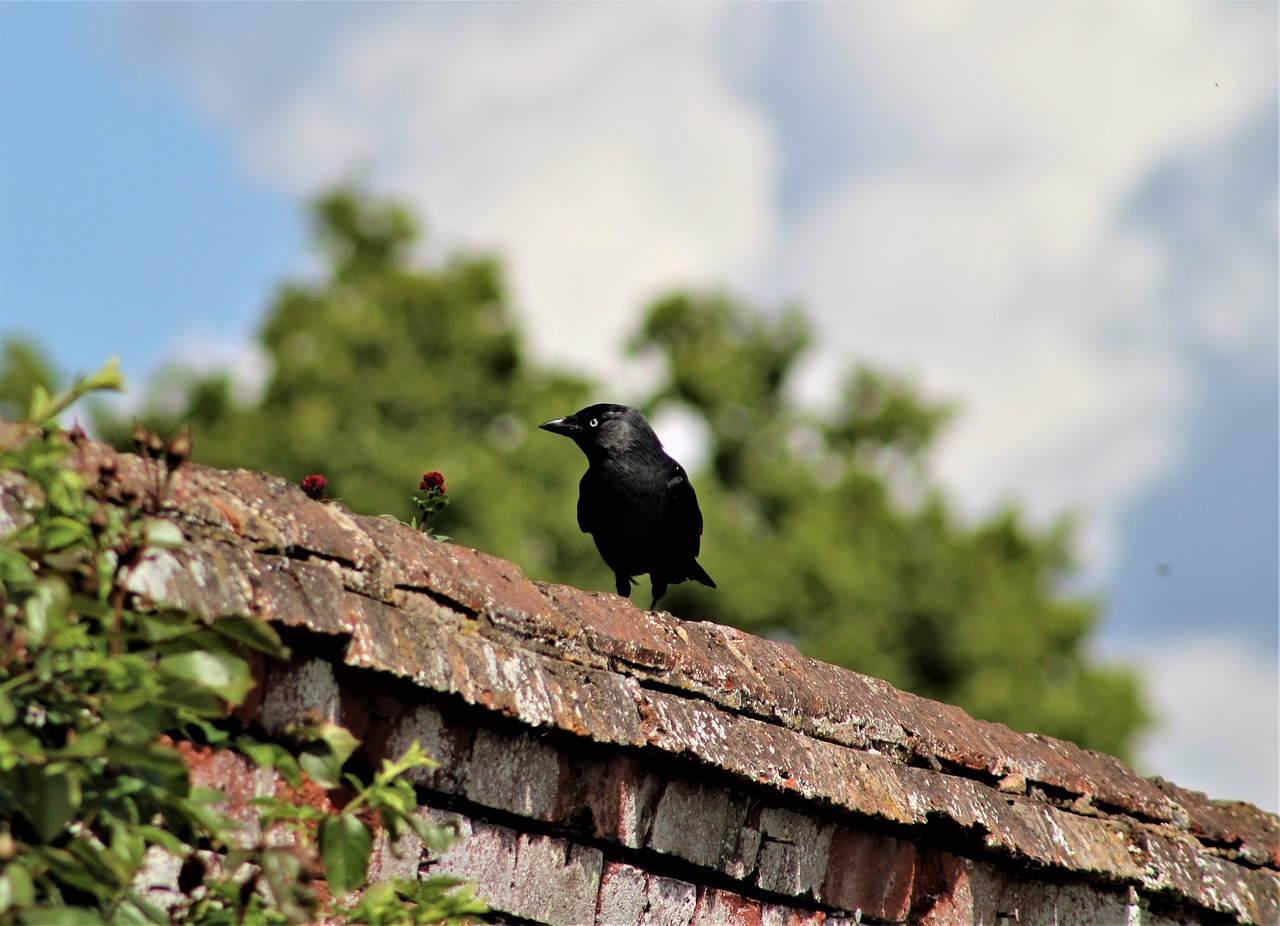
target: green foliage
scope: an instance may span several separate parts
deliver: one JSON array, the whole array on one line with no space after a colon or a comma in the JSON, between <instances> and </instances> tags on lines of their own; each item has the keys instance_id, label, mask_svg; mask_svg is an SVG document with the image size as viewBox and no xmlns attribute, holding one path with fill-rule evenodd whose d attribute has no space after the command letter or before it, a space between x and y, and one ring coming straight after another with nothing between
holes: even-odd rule
<instances>
[{"instance_id":1,"label":"green foliage","mask_svg":"<svg viewBox=\"0 0 1280 926\"><path fill-rule=\"evenodd\" d=\"M924 455L952 411L921 399L907 381L864 368L852 371L835 407L823 416L804 411L788 401L783 390L810 334L794 313L772 321L755 317L720 297L677 295L655 305L632 349L657 352L667 367L666 380L649 402L651 408L675 401L702 418L710 435L711 479L696 479L706 518L703 561L721 586L716 597L682 585L670 591L670 605L689 618L715 620L728 613L745 630L792 639L803 651L880 677L921 695L959 704L974 714L1123 755L1143 718L1133 677L1127 673L1088 665L1083 646L1098 614L1096 602L1066 598L1060 591L1072 572L1070 522L1038 534L1012 508L974 526L961 523L926 473ZM749 408L733 397L753 383Z\"/></svg>"},{"instance_id":2,"label":"green foliage","mask_svg":"<svg viewBox=\"0 0 1280 926\"><path fill-rule=\"evenodd\" d=\"M705 424L709 466L693 475L706 520L702 561L720 588L673 587L663 604L683 617L721 621L793 641L804 651L1023 729L1056 735L1123 756L1145 720L1133 675L1091 663L1086 644L1099 616L1098 603L1063 593L1072 572L1070 524L1036 529L1011 508L974 525L959 518L928 473L928 451L953 412L898 376L866 368L850 369L844 387L823 414L800 406L787 390L814 337L799 310L760 313L723 294L677 293L656 302L643 317L630 347L660 360L664 378L641 405L650 412L679 407ZM291 477L324 471L354 508L408 519L411 482L427 467L446 473L456 505L437 515L440 528L465 543L513 560L537 578L609 590L612 578L572 514L583 463L575 449L536 433L536 423L597 401L620 399L580 379L535 365L524 355L496 261L469 255L429 265L414 259L415 225L403 207L342 187L320 198L314 210L325 273L319 280L284 284L274 298L262 332L272 371L260 401L238 405L225 378L191 380L177 418L157 407L147 420L161 428L188 417L199 435L198 458L215 465L258 468ZM123 441L129 426L109 423L107 430Z\"/></svg>"},{"instance_id":3,"label":"green foliage","mask_svg":"<svg viewBox=\"0 0 1280 926\"><path fill-rule=\"evenodd\" d=\"M47 395L55 391L60 376L51 361L36 344L26 339L5 337L0 345L0 370L4 371L0 378L0 417L13 421L25 419L28 409L28 404L38 388Z\"/></svg>"},{"instance_id":4,"label":"green foliage","mask_svg":"<svg viewBox=\"0 0 1280 926\"><path fill-rule=\"evenodd\" d=\"M404 771L431 763L416 745L397 762L387 762L368 785L341 769L358 744L336 724L314 724L299 732L301 758L279 745L257 743L227 724L228 706L241 702L252 687L251 658L288 655L276 633L263 622L233 617L207 625L193 614L154 610L125 596L122 580L153 551L183 542L171 524L154 517L172 474L164 470L153 494L127 507L108 503L103 488L64 463L82 437L57 431L52 421L76 399L89 392L120 387L114 362L58 396L35 387L27 421L0 432L0 477L27 506L9 514L0 545L0 576L3 580L0 673L0 920L22 922L211 923L308 921L323 912L307 880L322 872L336 895L363 886L373 833L357 813L377 813L392 834L412 826L425 843L443 849L451 836L409 815L416 802ZM282 800L264 806L256 843L212 806L221 795L193 788L177 740L240 751L300 787L304 769L326 788L346 784L356 795L341 811L318 822L319 844L280 845L266 835L288 813ZM469 892L438 882L382 885L369 902L384 922L418 922L420 900L445 920L485 911ZM181 859L187 899L172 910L161 909L133 884L156 851ZM182 443L159 445L152 466Z\"/></svg>"},{"instance_id":5,"label":"green foliage","mask_svg":"<svg viewBox=\"0 0 1280 926\"><path fill-rule=\"evenodd\" d=\"M576 489L579 474L556 455L529 450L536 423L584 404L588 385L580 379L531 365L525 358L495 261L463 255L426 269L412 263L415 228L400 206L367 197L353 189L338 189L315 203L316 237L327 264L320 279L287 283L278 290L261 332L271 371L262 399L247 407L237 404L227 377L201 378L180 389L177 374L169 375L140 419L161 432L187 420L198 437L195 458L211 465L265 470L298 480L310 473L324 473L332 493L361 511L423 521L412 493L425 470L444 472L452 505L429 518L435 532L475 542L521 563L534 573L586 584L599 574L594 549L586 545L563 505ZM103 437L126 447L133 422L98 418ZM173 399L185 392L186 406L173 412Z\"/></svg>"}]
</instances>

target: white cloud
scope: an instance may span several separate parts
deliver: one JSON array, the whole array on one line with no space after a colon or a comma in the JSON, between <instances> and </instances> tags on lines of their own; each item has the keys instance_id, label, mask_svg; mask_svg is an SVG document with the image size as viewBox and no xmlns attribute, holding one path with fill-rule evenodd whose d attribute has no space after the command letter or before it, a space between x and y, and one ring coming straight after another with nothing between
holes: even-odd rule
<instances>
[{"instance_id":1,"label":"white cloud","mask_svg":"<svg viewBox=\"0 0 1280 926\"><path fill-rule=\"evenodd\" d=\"M1275 89L1274 10L1243 11L1187 5L1136 3L1083 5L932 3L883 5L867 11L835 5L816 9L822 25L815 33L829 57L843 66L848 92L862 96L907 141L910 156L1001 172L1008 166L1035 162L1053 166L1056 173L1109 185L1094 192L1109 200L1140 180L1154 153L1229 130Z\"/></svg>"},{"instance_id":2,"label":"white cloud","mask_svg":"<svg viewBox=\"0 0 1280 926\"><path fill-rule=\"evenodd\" d=\"M1275 45L1264 21L1204 7L1133 5L914 5L816 6L818 51L843 78L851 112L872 113L873 133L892 135L894 156L858 164L835 189L794 220L780 265L787 284L812 306L829 335L826 349L919 371L926 388L961 401L964 415L937 457L942 475L978 511L1012 494L1043 516L1074 507L1095 513L1085 542L1096 563L1110 556L1120 503L1170 466L1179 453L1178 426L1195 384L1189 333L1207 330L1223 343L1240 343L1275 313L1263 270L1275 257L1254 245L1231 278L1251 272L1261 290L1241 300L1221 288L1196 294L1171 292L1186 274L1168 230L1132 222L1132 202L1157 169L1182 157L1211 168L1233 132L1275 98ZM1171 317L1176 309L1196 319L1190 327Z\"/></svg>"},{"instance_id":3,"label":"white cloud","mask_svg":"<svg viewBox=\"0 0 1280 926\"><path fill-rule=\"evenodd\" d=\"M961 402L962 418L937 455L942 475L974 512L1013 494L1044 516L1072 507L1093 513L1087 549L1097 564L1107 557L1121 503L1177 459L1181 417L1196 388L1187 345L1195 337L1236 351L1273 325L1274 254L1242 246L1239 262L1201 292L1185 283L1184 258L1161 227L1131 222L1128 210L1155 170L1182 157L1198 169L1230 163L1212 155L1275 94L1274 8L1152 4L1048 5L824 4L786 13L809 18L805 31L772 30L780 7L700 5L408 5L338 8L324 24L271 7L142 8L164 54L258 179L303 194L363 164L378 185L410 198L442 242L501 249L536 350L609 377L614 392L625 392L643 372L616 364L617 348L646 300L668 285L726 283L797 294L817 317L823 354L802 380L812 395L852 356L917 373L930 391ZM778 40L807 43L790 60L821 61L823 112L857 114L853 132L878 138L874 156L851 158L844 175L828 172L801 215L784 215L778 193L783 115L734 90L774 79L765 49ZM1211 215L1204 233L1228 235L1231 216Z\"/></svg>"},{"instance_id":4,"label":"white cloud","mask_svg":"<svg viewBox=\"0 0 1280 926\"><path fill-rule=\"evenodd\" d=\"M1162 336L1151 331L1149 295L1161 279L1163 255L1152 242L1128 232L1103 236L1104 247L1093 246L1095 231L1060 232L1078 218L1072 204L1054 211L1052 191L1029 177L964 185L949 173L891 171L857 181L808 217L792 240L791 270L827 332L829 348L917 372L929 392L961 401L962 416L939 450L939 471L977 511L987 508L1012 492L1023 496L1042 517L1083 502L1105 510L1149 477L1174 453L1175 417L1190 384ZM1046 213L1063 217L1059 235L1037 235L1035 225ZM1092 539L1095 554L1105 553L1106 525Z\"/></svg>"},{"instance_id":5,"label":"white cloud","mask_svg":"<svg viewBox=\"0 0 1280 926\"><path fill-rule=\"evenodd\" d=\"M1138 766L1145 774L1158 774L1182 786L1208 793L1212 798L1246 800L1273 813L1280 811L1280 677L1275 654L1224 635L1179 637L1160 644L1147 644L1126 655L1136 662L1145 679L1148 694L1157 720L1157 729L1140 744Z\"/></svg>"},{"instance_id":6,"label":"white cloud","mask_svg":"<svg viewBox=\"0 0 1280 926\"><path fill-rule=\"evenodd\" d=\"M534 346L561 360L607 373L642 301L671 286L701 280L742 278L772 243L771 188L774 154L763 116L731 92L717 60L716 41L726 9L712 5L673 7L630 5L469 8L465 15L431 5L405 5L370 22L356 22L315 79L297 81L250 66L239 79L219 56L198 57L182 64L209 114L234 133L254 174L303 194L359 165L368 165L377 184L410 197L447 241L503 250L517 302L532 320Z\"/></svg>"}]
</instances>

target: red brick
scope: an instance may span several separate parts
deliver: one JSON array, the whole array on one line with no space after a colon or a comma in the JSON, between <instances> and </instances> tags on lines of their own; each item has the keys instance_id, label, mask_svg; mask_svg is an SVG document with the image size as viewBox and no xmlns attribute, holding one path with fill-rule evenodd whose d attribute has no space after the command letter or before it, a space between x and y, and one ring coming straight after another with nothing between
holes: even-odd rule
<instances>
[{"instance_id":1,"label":"red brick","mask_svg":"<svg viewBox=\"0 0 1280 926\"><path fill-rule=\"evenodd\" d=\"M982 867L969 860L943 852L926 851L918 853L910 907L910 921L927 926L972 926L977 923L998 922L997 915L1012 911L1002 908L989 880L974 878L974 872Z\"/></svg>"},{"instance_id":2,"label":"red brick","mask_svg":"<svg viewBox=\"0 0 1280 926\"><path fill-rule=\"evenodd\" d=\"M844 830L832 841L820 888L863 909L932 926L958 926L1016 915L1019 922L1193 921L1280 922L1280 819L1247 805L1214 801L1164 782L1149 782L1117 760L1047 737L1023 734L796 653L794 648L724 627L640 611L620 597L530 583L515 565L310 499L280 478L187 465L179 474L163 509L192 541L181 551L157 551L126 579L136 595L212 618L246 613L295 629L295 667L264 676L259 721L275 733L316 711L367 735L369 758L380 756L409 726L377 708L379 679L388 675L512 720L534 738L545 728L592 743L593 757L578 764L572 747L562 747L552 796L549 754L504 733L485 742L513 754L490 754L476 792L509 810L605 841L625 857L642 842L688 862L691 879L710 868L782 891L810 891L824 833L817 821L890 823L912 843ZM71 458L111 499L122 501L154 491L157 466L89 440ZM515 903L504 859L521 847L515 831L476 823L470 859ZM434 729L437 747L452 756L452 775L421 780L443 789L467 787L473 770L471 713ZM755 923L818 916L705 888L697 897L699 916L717 908ZM198 772L249 776L245 765L191 752ZM707 784L667 783L633 765L661 752L665 776L698 776ZM527 850L529 866L562 847L567 864L576 848L561 838ZM22 512L22 481L0 484L0 509ZM345 644L345 668L326 673L315 658ZM796 817L762 811L747 821L746 808L783 802ZM312 788L298 798L323 807L327 798ZM657 884L682 885L645 875L647 897ZM625 750L630 759L615 765L607 753ZM938 832L947 833L948 853L935 846ZM239 717L253 720L252 702Z\"/></svg>"},{"instance_id":3,"label":"red brick","mask_svg":"<svg viewBox=\"0 0 1280 926\"><path fill-rule=\"evenodd\" d=\"M828 864L828 856L833 830L832 825L822 825L809 816L779 808L765 808L760 812L759 829L761 836L756 883L763 889L789 895L815 897L821 895Z\"/></svg>"},{"instance_id":4,"label":"red brick","mask_svg":"<svg viewBox=\"0 0 1280 926\"><path fill-rule=\"evenodd\" d=\"M270 663L263 687L263 699L257 720L271 736L283 736L290 725L305 722L310 716L315 715L338 723L341 697L332 665L322 659L301 657L287 664Z\"/></svg>"},{"instance_id":5,"label":"red brick","mask_svg":"<svg viewBox=\"0 0 1280 926\"><path fill-rule=\"evenodd\" d=\"M476 732L471 754L468 777L464 785L466 796L482 805L512 812L531 819L550 820L554 817L561 774L561 758L558 752L530 733L508 733L482 728Z\"/></svg>"},{"instance_id":6,"label":"red brick","mask_svg":"<svg viewBox=\"0 0 1280 926\"><path fill-rule=\"evenodd\" d=\"M368 879L370 883L400 879L415 880L418 876L424 847L422 841L411 829L406 827L400 838L393 843L390 839L388 831L380 827L375 837L368 868Z\"/></svg>"},{"instance_id":7,"label":"red brick","mask_svg":"<svg viewBox=\"0 0 1280 926\"><path fill-rule=\"evenodd\" d=\"M761 903L732 893L709 887L699 887L695 910L691 920L691 926L763 926Z\"/></svg>"},{"instance_id":8,"label":"red brick","mask_svg":"<svg viewBox=\"0 0 1280 926\"><path fill-rule=\"evenodd\" d=\"M398 758L416 741L439 766L435 768L417 768L406 773L407 779L424 786L451 793L460 791L467 772L474 729L468 724L449 721L434 704L424 703L375 727L367 744L370 760L377 764L384 758Z\"/></svg>"},{"instance_id":9,"label":"red brick","mask_svg":"<svg viewBox=\"0 0 1280 926\"><path fill-rule=\"evenodd\" d=\"M689 926L697 904L698 889L690 883L672 878L651 875L640 868L622 863L606 863L602 874L595 922L601 926Z\"/></svg>"},{"instance_id":10,"label":"red brick","mask_svg":"<svg viewBox=\"0 0 1280 926\"><path fill-rule=\"evenodd\" d=\"M639 926L689 926L697 904L697 890L694 885L677 879L650 875L647 886L647 898L648 906Z\"/></svg>"},{"instance_id":11,"label":"red brick","mask_svg":"<svg viewBox=\"0 0 1280 926\"><path fill-rule=\"evenodd\" d=\"M568 759L561 764L565 773L559 785L554 818L593 836L606 838L632 849L642 846L650 828L657 800L664 786L658 778L645 772L643 765L636 759L622 754L591 760Z\"/></svg>"},{"instance_id":12,"label":"red brick","mask_svg":"<svg viewBox=\"0 0 1280 926\"><path fill-rule=\"evenodd\" d=\"M823 902L849 910L861 910L865 915L892 922L904 921L911 906L918 852L913 844L888 837L839 827L831 836L828 863L820 895Z\"/></svg>"},{"instance_id":13,"label":"red brick","mask_svg":"<svg viewBox=\"0 0 1280 926\"><path fill-rule=\"evenodd\" d=\"M445 853L428 853L425 867L427 875L448 875L473 881L478 895L498 911L513 912L510 907L515 901L515 869L520 835L509 828L472 820L460 815L448 813L429 807L420 807L416 813L429 823L437 825L456 825L460 836L456 844Z\"/></svg>"},{"instance_id":14,"label":"red brick","mask_svg":"<svg viewBox=\"0 0 1280 926\"><path fill-rule=\"evenodd\" d=\"M642 869L625 863L608 862L603 865L594 922L611 926L639 926L650 907L648 897L648 874Z\"/></svg>"},{"instance_id":15,"label":"red brick","mask_svg":"<svg viewBox=\"0 0 1280 926\"><path fill-rule=\"evenodd\" d=\"M698 865L720 870L736 853L747 810L746 803L718 787L676 780L668 783L658 802L648 842L650 848L679 857Z\"/></svg>"},{"instance_id":16,"label":"red brick","mask_svg":"<svg viewBox=\"0 0 1280 926\"><path fill-rule=\"evenodd\" d=\"M249 576L254 569L252 557L240 549L223 544L204 541L194 541L178 549L148 549L134 568L122 571L120 581L122 587L157 608L190 611L208 622L227 616L249 617L252 612L252 588Z\"/></svg>"},{"instance_id":17,"label":"red brick","mask_svg":"<svg viewBox=\"0 0 1280 926\"><path fill-rule=\"evenodd\" d=\"M335 635L349 634L353 628L352 603L337 572L320 562L299 561L283 555L258 554L251 575L254 613L265 620L291 627L304 626L316 632Z\"/></svg>"},{"instance_id":18,"label":"red brick","mask_svg":"<svg viewBox=\"0 0 1280 926\"><path fill-rule=\"evenodd\" d=\"M827 913L823 911L796 909L785 906L770 904L765 904L762 909L762 926L822 926L830 922Z\"/></svg>"},{"instance_id":19,"label":"red brick","mask_svg":"<svg viewBox=\"0 0 1280 926\"><path fill-rule=\"evenodd\" d=\"M243 756L226 750L216 750L181 740L176 745L191 771L191 783L193 787L208 788L221 792L224 797L214 806L240 827L233 837L248 846L259 837L259 810L250 803L256 798L274 795L283 784L274 771L260 768Z\"/></svg>"},{"instance_id":20,"label":"red brick","mask_svg":"<svg viewBox=\"0 0 1280 926\"><path fill-rule=\"evenodd\" d=\"M570 586L537 583L550 605L573 622L576 636L574 651L582 649L600 658L605 666L613 659L626 665L664 672L677 664L676 647L680 644L669 616L646 614L642 620L636 620L637 610L629 601L614 594L582 591Z\"/></svg>"},{"instance_id":21,"label":"red brick","mask_svg":"<svg viewBox=\"0 0 1280 926\"><path fill-rule=\"evenodd\" d=\"M529 919L558 924L588 924L593 923L603 862L602 853L596 849L573 844L565 840L547 836L524 834L519 837L509 912Z\"/></svg>"}]
</instances>

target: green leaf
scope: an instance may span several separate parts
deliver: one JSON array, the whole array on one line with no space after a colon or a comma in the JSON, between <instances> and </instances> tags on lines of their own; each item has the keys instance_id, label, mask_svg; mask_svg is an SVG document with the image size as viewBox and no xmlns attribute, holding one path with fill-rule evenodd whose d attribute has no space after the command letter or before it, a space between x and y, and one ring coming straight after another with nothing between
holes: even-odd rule
<instances>
[{"instance_id":1,"label":"green leaf","mask_svg":"<svg viewBox=\"0 0 1280 926\"><path fill-rule=\"evenodd\" d=\"M60 515L49 519L46 523L43 533L43 539L45 547L50 550L60 550L72 545L86 542L93 536L87 524L79 520L64 515Z\"/></svg>"},{"instance_id":2,"label":"green leaf","mask_svg":"<svg viewBox=\"0 0 1280 926\"><path fill-rule=\"evenodd\" d=\"M211 717L222 717L225 713L225 702L216 692L196 687L185 680L179 680L164 687L157 695L157 702L164 706L186 710L198 716Z\"/></svg>"},{"instance_id":3,"label":"green leaf","mask_svg":"<svg viewBox=\"0 0 1280 926\"><path fill-rule=\"evenodd\" d=\"M310 740L321 742L331 750L339 760L339 765L344 764L359 746L360 741L344 727L327 719L311 725L306 730L306 736Z\"/></svg>"},{"instance_id":4,"label":"green leaf","mask_svg":"<svg viewBox=\"0 0 1280 926\"><path fill-rule=\"evenodd\" d=\"M188 846L180 839L171 832L159 826L143 824L133 828L136 834L146 840L148 844L158 845L171 855L180 857L190 850ZM223 797L220 792L218 796Z\"/></svg>"},{"instance_id":5,"label":"green leaf","mask_svg":"<svg viewBox=\"0 0 1280 926\"><path fill-rule=\"evenodd\" d=\"M99 846L82 837L71 841L67 846L68 852L80 862L83 869L91 874L97 879L102 890L112 893L127 884L133 876L133 871L123 859L111 852L103 852Z\"/></svg>"},{"instance_id":6,"label":"green leaf","mask_svg":"<svg viewBox=\"0 0 1280 926\"><path fill-rule=\"evenodd\" d=\"M193 650L164 656L159 662L158 668L162 674L188 682L200 688L213 692L233 704L239 704L255 685L249 666L243 658L235 654L205 650Z\"/></svg>"},{"instance_id":7,"label":"green leaf","mask_svg":"<svg viewBox=\"0 0 1280 926\"><path fill-rule=\"evenodd\" d=\"M64 613L68 595L66 583L59 578L48 578L39 581L33 593L25 603L25 613L29 638L32 645L38 645L44 642L50 631L51 624Z\"/></svg>"},{"instance_id":8,"label":"green leaf","mask_svg":"<svg viewBox=\"0 0 1280 926\"><path fill-rule=\"evenodd\" d=\"M289 659L290 652L284 645L275 629L265 621L246 617L232 616L220 619L213 624L211 629L228 638L277 659Z\"/></svg>"},{"instance_id":9,"label":"green leaf","mask_svg":"<svg viewBox=\"0 0 1280 926\"><path fill-rule=\"evenodd\" d=\"M44 926L44 924L56 924L56 926L102 926L103 919L101 914L91 909L64 906L58 908L56 918L42 919L24 918L26 922Z\"/></svg>"},{"instance_id":10,"label":"green leaf","mask_svg":"<svg viewBox=\"0 0 1280 926\"><path fill-rule=\"evenodd\" d=\"M85 479L80 473L70 469L59 469L51 475L46 488L49 507L55 511L74 514L82 511L86 486Z\"/></svg>"},{"instance_id":11,"label":"green leaf","mask_svg":"<svg viewBox=\"0 0 1280 926\"><path fill-rule=\"evenodd\" d=\"M33 905L35 899L33 882L30 873L25 866L16 861L7 865L0 877L0 914L11 908L21 908Z\"/></svg>"},{"instance_id":12,"label":"green leaf","mask_svg":"<svg viewBox=\"0 0 1280 926\"><path fill-rule=\"evenodd\" d=\"M318 840L327 878L332 896L338 897L362 885L366 877L368 859L372 846L372 836L369 830L358 818L350 814L337 814L326 819L319 828Z\"/></svg>"},{"instance_id":13,"label":"green leaf","mask_svg":"<svg viewBox=\"0 0 1280 926\"><path fill-rule=\"evenodd\" d=\"M28 419L31 423L40 424L46 420L52 407L52 402L48 392L43 385L37 383L33 386L28 413Z\"/></svg>"},{"instance_id":14,"label":"green leaf","mask_svg":"<svg viewBox=\"0 0 1280 926\"><path fill-rule=\"evenodd\" d=\"M310 892L302 885L303 863L301 854L288 847L271 847L263 852L260 859L261 868L279 910L292 922L307 922L312 920L311 913L314 902Z\"/></svg>"},{"instance_id":15,"label":"green leaf","mask_svg":"<svg viewBox=\"0 0 1280 926\"><path fill-rule=\"evenodd\" d=\"M281 774L289 784L295 788L301 788L300 766L294 755L279 744L255 742L243 736L236 747L262 768L275 770Z\"/></svg>"},{"instance_id":16,"label":"green leaf","mask_svg":"<svg viewBox=\"0 0 1280 926\"><path fill-rule=\"evenodd\" d=\"M437 853L447 851L457 843L459 836L457 824L452 821L442 825L430 824L417 814L408 814L402 818L422 841L427 848Z\"/></svg>"},{"instance_id":17,"label":"green leaf","mask_svg":"<svg viewBox=\"0 0 1280 926\"><path fill-rule=\"evenodd\" d=\"M162 926L171 922L171 918L163 909L141 897L136 891L129 889L126 897L115 911L110 921L113 926L126 926L126 924L158 924Z\"/></svg>"},{"instance_id":18,"label":"green leaf","mask_svg":"<svg viewBox=\"0 0 1280 926\"><path fill-rule=\"evenodd\" d=\"M298 762L301 768L305 772L323 788L330 789L337 787L340 782L342 764L332 752L326 749L316 752L304 752L298 758Z\"/></svg>"},{"instance_id":19,"label":"green leaf","mask_svg":"<svg viewBox=\"0 0 1280 926\"><path fill-rule=\"evenodd\" d=\"M0 547L0 580L5 588L11 590L29 588L35 581L35 574L32 568L32 562L25 554L8 546Z\"/></svg>"},{"instance_id":20,"label":"green leaf","mask_svg":"<svg viewBox=\"0 0 1280 926\"><path fill-rule=\"evenodd\" d=\"M23 812L31 822L42 841L51 842L64 832L81 803L80 779L77 770L60 764L54 764L41 769L29 768L24 776L29 786L23 795Z\"/></svg>"},{"instance_id":21,"label":"green leaf","mask_svg":"<svg viewBox=\"0 0 1280 926\"><path fill-rule=\"evenodd\" d=\"M66 849L42 844L32 845L30 852L35 870L46 869L49 875L63 885L75 888L93 896L103 896L108 889L95 866L86 866L74 855Z\"/></svg>"},{"instance_id":22,"label":"green leaf","mask_svg":"<svg viewBox=\"0 0 1280 926\"><path fill-rule=\"evenodd\" d=\"M188 767L177 749L158 740L137 744L116 739L108 744L103 755L122 768L131 770L132 775L163 788L174 796L184 796L190 791Z\"/></svg>"},{"instance_id":23,"label":"green leaf","mask_svg":"<svg viewBox=\"0 0 1280 926\"><path fill-rule=\"evenodd\" d=\"M233 738L233 734L229 731L220 727L205 719L197 718L189 721L184 727L182 731L185 738L217 748L221 747Z\"/></svg>"},{"instance_id":24,"label":"green leaf","mask_svg":"<svg viewBox=\"0 0 1280 926\"><path fill-rule=\"evenodd\" d=\"M107 747L109 732L100 726L86 730L67 743L62 749L50 752L61 758L76 758L97 757L103 755Z\"/></svg>"},{"instance_id":25,"label":"green leaf","mask_svg":"<svg viewBox=\"0 0 1280 926\"><path fill-rule=\"evenodd\" d=\"M95 391L122 391L125 387L125 379L119 368L120 360L118 356L112 355L101 368L83 379L77 385L78 394L84 394Z\"/></svg>"},{"instance_id":26,"label":"green leaf","mask_svg":"<svg viewBox=\"0 0 1280 926\"><path fill-rule=\"evenodd\" d=\"M162 611L154 613L138 613L136 616L138 628L147 642L158 642L176 639L202 629L202 626L196 617L187 612L177 611Z\"/></svg>"},{"instance_id":27,"label":"green leaf","mask_svg":"<svg viewBox=\"0 0 1280 926\"><path fill-rule=\"evenodd\" d=\"M318 722L294 728L293 733L303 739L307 745L298 759L302 769L323 787L331 789L340 785L342 767L359 745L359 741L345 728L329 720L322 720Z\"/></svg>"},{"instance_id":28,"label":"green leaf","mask_svg":"<svg viewBox=\"0 0 1280 926\"><path fill-rule=\"evenodd\" d=\"M145 838L129 826L118 825L113 828L110 845L110 851L122 860L129 869L134 870L141 864L147 845Z\"/></svg>"},{"instance_id":29,"label":"green leaf","mask_svg":"<svg viewBox=\"0 0 1280 926\"><path fill-rule=\"evenodd\" d=\"M393 885L388 882L378 882L365 889L355 907L351 909L348 920L354 923L383 923L401 921L390 917L388 913L402 903Z\"/></svg>"}]
</instances>

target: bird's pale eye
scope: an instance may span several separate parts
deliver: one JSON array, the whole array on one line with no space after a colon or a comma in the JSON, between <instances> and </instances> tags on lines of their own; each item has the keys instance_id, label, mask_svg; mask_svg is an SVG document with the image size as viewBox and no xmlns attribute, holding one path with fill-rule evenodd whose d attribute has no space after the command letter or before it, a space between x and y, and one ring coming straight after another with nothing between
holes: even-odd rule
<instances>
[{"instance_id":1,"label":"bird's pale eye","mask_svg":"<svg viewBox=\"0 0 1280 926\"><path fill-rule=\"evenodd\" d=\"M599 422L597 418L592 418L589 422L589 427L593 428L597 428L599 426Z\"/></svg>"}]
</instances>

